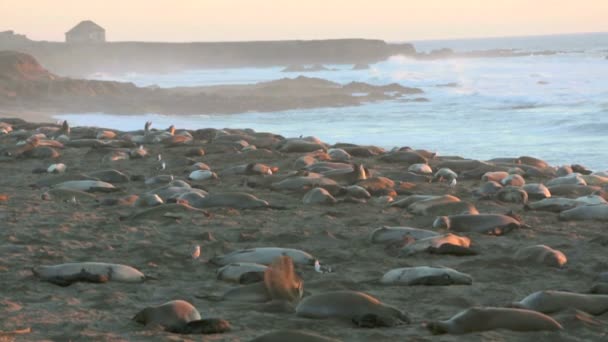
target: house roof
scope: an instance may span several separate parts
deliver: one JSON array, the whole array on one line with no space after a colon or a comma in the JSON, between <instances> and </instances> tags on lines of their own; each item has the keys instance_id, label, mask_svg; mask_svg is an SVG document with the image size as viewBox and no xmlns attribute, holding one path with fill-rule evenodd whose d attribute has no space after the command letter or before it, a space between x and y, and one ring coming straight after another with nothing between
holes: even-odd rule
<instances>
[{"instance_id":1,"label":"house roof","mask_svg":"<svg viewBox=\"0 0 608 342\"><path fill-rule=\"evenodd\" d=\"M86 20L81 22L74 27L65 34L67 34L80 32L101 31L105 31L105 29L90 20Z\"/></svg>"}]
</instances>

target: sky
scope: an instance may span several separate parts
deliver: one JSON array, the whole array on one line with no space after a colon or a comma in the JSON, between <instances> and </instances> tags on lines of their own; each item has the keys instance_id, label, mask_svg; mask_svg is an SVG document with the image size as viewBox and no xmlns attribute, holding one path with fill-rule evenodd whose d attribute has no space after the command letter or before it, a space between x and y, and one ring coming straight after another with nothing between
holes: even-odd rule
<instances>
[{"instance_id":1,"label":"sky","mask_svg":"<svg viewBox=\"0 0 608 342\"><path fill-rule=\"evenodd\" d=\"M223 41L346 38L374 38L392 41L532 35L608 31L608 0L372 0L139 0L0 0L0 31L11 30L37 40L63 41L65 32L82 20L91 19L106 29L107 41Z\"/></svg>"}]
</instances>

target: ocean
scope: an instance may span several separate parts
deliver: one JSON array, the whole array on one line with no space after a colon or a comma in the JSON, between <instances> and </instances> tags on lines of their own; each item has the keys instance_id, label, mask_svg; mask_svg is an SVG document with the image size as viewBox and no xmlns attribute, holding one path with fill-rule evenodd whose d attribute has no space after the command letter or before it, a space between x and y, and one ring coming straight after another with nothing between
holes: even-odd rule
<instances>
[{"instance_id":1,"label":"ocean","mask_svg":"<svg viewBox=\"0 0 608 342\"><path fill-rule=\"evenodd\" d=\"M305 76L322 78L341 83L356 81L378 84L396 83L423 89L425 94L353 107L309 109L264 113L247 113L224 115L163 116L152 113L144 115L130 116L94 113L79 113L60 115L57 119L67 119L74 125L98 126L128 130L142 128L145 121L153 121L153 127L164 128L172 124L179 128L252 128L258 131L269 131L289 137L313 135L328 143L347 142L378 145L389 149L396 146L408 146L436 151L441 155L457 155L478 159L527 155L541 158L554 165L580 163L594 170L608 170L608 34L591 34L414 42L417 49L423 51L446 47L459 51L511 48L529 51L554 50L559 54L501 58L461 58L434 60L417 60L400 56L394 56L365 70L351 70L353 65L325 65L335 71L306 72ZM254 83L287 77L292 78L301 74L280 72L284 66L268 68L248 68L195 70L162 74L144 74L134 73L115 75L100 72L90 77L98 79L129 81L141 86L155 85L164 87ZM429 102L411 102L414 98L423 96Z\"/></svg>"}]
</instances>

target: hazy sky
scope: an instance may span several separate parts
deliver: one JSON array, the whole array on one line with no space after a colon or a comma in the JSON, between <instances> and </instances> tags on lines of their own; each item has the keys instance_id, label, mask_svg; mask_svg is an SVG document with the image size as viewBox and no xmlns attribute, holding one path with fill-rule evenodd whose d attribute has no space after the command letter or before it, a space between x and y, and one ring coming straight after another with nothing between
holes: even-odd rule
<instances>
[{"instance_id":1,"label":"hazy sky","mask_svg":"<svg viewBox=\"0 0 608 342\"><path fill-rule=\"evenodd\" d=\"M108 40L117 41L133 40L146 41L210 41L345 38L350 37L378 38L393 41L471 37L524 35L608 31L608 0L364 0L0 0L0 31L10 29L36 40L63 40L65 32L81 20L90 19L106 28Z\"/></svg>"}]
</instances>

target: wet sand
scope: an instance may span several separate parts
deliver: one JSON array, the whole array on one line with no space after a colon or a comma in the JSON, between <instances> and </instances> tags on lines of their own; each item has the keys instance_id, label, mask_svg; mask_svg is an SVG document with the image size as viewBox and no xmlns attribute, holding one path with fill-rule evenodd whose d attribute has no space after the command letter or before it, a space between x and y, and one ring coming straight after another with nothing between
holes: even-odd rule
<instances>
[{"instance_id":1,"label":"wet sand","mask_svg":"<svg viewBox=\"0 0 608 342\"><path fill-rule=\"evenodd\" d=\"M44 341L77 340L138 341L246 341L276 329L305 329L346 341L575 341L598 341L606 338L608 317L591 315L573 310L551 315L564 326L564 331L524 333L500 330L464 335L433 335L422 326L425 321L446 319L471 306L504 306L535 291L549 289L587 292L598 273L608 270L606 255L606 222L560 222L555 213L522 210L522 204L474 200L470 192L481 184L481 180L460 180L454 189L443 183L417 183L409 191L414 194L451 194L473 203L481 213L505 213L511 210L520 215L529 228L515 230L502 237L471 233L458 234L470 237L479 254L471 256L438 255L423 253L408 257L394 257L385 246L368 243L368 235L373 229L383 226L404 226L431 229L434 217L412 215L403 209L374 204L338 203L334 205L306 205L302 203L303 192L276 191L263 186L250 187L253 177L244 175L222 175L222 170L232 166L256 162L278 167L280 176L294 170L294 161L306 153L284 153L272 149L243 152L195 136L190 146L166 147L161 144L144 144L151 157L137 160L105 161L109 149L67 147L59 150L61 156L53 160L30 158L5 158L0 161L0 194L8 195L8 201L0 201L0 286L2 293L0 304L0 332L31 328L29 333L0 335L0 340ZM341 320L311 320L288 313L259 312L259 304L208 301L196 297L219 294L235 285L215 279L216 266L206 263L209 258L238 249L271 246L297 248L308 252L333 269L332 273L316 273L312 267L297 266L306 291L312 294L344 289L363 291L401 309L411 317L412 324L389 328L363 329ZM30 186L48 174L33 174L32 170L59 162L67 164L67 175L85 174L96 170L115 169L131 175L153 176L166 173L185 180L193 160L204 162L221 175L219 180L189 182L213 193L232 191L247 192L285 209L256 209L208 208L208 214L179 219L169 218L136 221L120 220L122 216L141 210L127 205L106 206L94 201L46 201L40 199L45 190ZM230 321L233 331L220 335L180 335L144 327L130 320L141 308L182 298L195 305L203 318L220 317ZM64 288L33 277L30 267L78 261L103 261L130 265L155 278L140 284L110 282L103 284L76 283ZM407 266L446 266L471 275L474 283L468 286L384 286L370 282L392 268ZM519 247L544 244L564 252L569 260L563 269L512 261L512 256ZM407 163L389 163L374 157L354 157L352 162L361 163L377 174L396 179L407 170ZM118 193L95 194L97 200L122 198L152 189L139 180L115 185L122 189ZM13 147L19 139L10 134L0 136L1 148ZM196 146L206 150L205 156L186 157L187 151ZM201 245L201 256L197 261L190 258L191 247ZM167 167L164 171L158 170L157 154L162 155ZM542 182L548 179L528 179L527 182ZM85 131L73 130L72 138ZM406 145L408 141L396 141L394 145ZM434 166L440 161L439 157L429 162Z\"/></svg>"}]
</instances>

